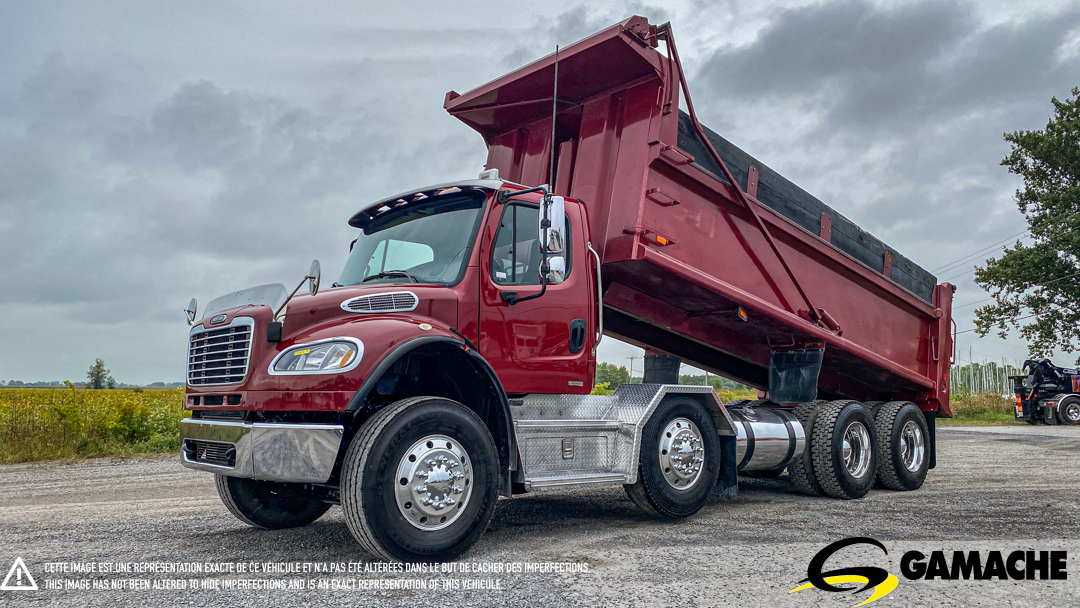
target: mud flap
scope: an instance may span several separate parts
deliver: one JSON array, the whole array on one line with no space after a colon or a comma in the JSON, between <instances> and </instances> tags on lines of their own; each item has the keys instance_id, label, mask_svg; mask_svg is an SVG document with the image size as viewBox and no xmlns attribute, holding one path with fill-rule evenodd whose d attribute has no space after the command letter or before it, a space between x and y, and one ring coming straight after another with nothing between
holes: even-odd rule
<instances>
[{"instance_id":1,"label":"mud flap","mask_svg":"<svg viewBox=\"0 0 1080 608\"><path fill-rule=\"evenodd\" d=\"M810 350L776 350L772 352L769 370L769 398L775 403L803 403L817 400L818 380L822 365L824 349L812 349Z\"/></svg>"},{"instance_id":2,"label":"mud flap","mask_svg":"<svg viewBox=\"0 0 1080 608\"><path fill-rule=\"evenodd\" d=\"M926 421L928 430L929 452L929 461L928 468L932 469L936 467L936 411L924 411L923 413Z\"/></svg>"},{"instance_id":3,"label":"mud flap","mask_svg":"<svg viewBox=\"0 0 1080 608\"><path fill-rule=\"evenodd\" d=\"M713 494L715 498L734 499L738 494L738 476L736 456L736 436L720 436L721 463L718 481Z\"/></svg>"}]
</instances>

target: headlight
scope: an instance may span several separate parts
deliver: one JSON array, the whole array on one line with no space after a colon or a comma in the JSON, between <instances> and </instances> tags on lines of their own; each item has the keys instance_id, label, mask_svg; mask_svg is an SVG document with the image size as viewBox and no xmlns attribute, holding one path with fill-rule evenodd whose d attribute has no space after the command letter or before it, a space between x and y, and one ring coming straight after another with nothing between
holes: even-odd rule
<instances>
[{"instance_id":1,"label":"headlight","mask_svg":"<svg viewBox=\"0 0 1080 608\"><path fill-rule=\"evenodd\" d=\"M270 374L309 374L336 373L351 370L359 363L363 353L363 344L358 340L347 338L333 338L331 339L295 346L279 354L271 364Z\"/></svg>"}]
</instances>

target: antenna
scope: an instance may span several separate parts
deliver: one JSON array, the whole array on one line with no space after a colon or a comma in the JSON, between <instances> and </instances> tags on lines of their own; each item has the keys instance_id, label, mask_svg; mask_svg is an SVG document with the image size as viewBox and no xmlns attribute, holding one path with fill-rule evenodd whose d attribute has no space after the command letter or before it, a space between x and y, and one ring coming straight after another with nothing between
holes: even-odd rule
<instances>
[{"instance_id":1,"label":"antenna","mask_svg":"<svg viewBox=\"0 0 1080 608\"><path fill-rule=\"evenodd\" d=\"M559 48L557 44L555 51L554 60L554 76L553 93L552 116L551 145L549 164L548 196L550 196L554 188L555 157L556 151L556 143L555 139L557 110Z\"/></svg>"}]
</instances>

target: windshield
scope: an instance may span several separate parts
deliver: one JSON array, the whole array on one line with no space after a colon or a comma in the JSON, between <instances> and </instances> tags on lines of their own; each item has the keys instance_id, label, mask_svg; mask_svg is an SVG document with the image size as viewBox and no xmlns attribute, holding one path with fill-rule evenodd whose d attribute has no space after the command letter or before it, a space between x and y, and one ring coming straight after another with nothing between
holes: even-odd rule
<instances>
[{"instance_id":1,"label":"windshield","mask_svg":"<svg viewBox=\"0 0 1080 608\"><path fill-rule=\"evenodd\" d=\"M385 213L365 225L354 245L337 284L344 286L387 282L413 282L448 285L457 283L463 273L484 200L481 194L443 198L408 206L399 212Z\"/></svg>"}]
</instances>

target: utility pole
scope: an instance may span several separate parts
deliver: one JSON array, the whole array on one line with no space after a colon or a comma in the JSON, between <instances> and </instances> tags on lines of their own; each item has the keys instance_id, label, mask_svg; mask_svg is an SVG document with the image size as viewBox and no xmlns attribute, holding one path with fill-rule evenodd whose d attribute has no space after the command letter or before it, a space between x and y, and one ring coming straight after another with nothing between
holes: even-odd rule
<instances>
[{"instance_id":1,"label":"utility pole","mask_svg":"<svg viewBox=\"0 0 1080 608\"><path fill-rule=\"evenodd\" d=\"M633 368L634 360L639 357L633 356L631 356L626 358L630 360L630 371L629 369L630 381L632 384L633 380Z\"/></svg>"}]
</instances>

